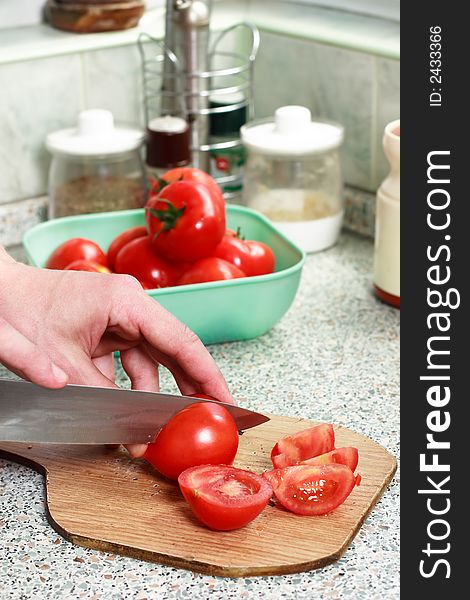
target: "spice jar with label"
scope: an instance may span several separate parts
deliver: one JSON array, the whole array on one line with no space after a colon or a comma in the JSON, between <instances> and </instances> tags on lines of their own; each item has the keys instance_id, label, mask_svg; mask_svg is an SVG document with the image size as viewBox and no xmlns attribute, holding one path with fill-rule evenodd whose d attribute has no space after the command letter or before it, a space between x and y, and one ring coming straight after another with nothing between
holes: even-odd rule
<instances>
[{"instance_id":1,"label":"spice jar with label","mask_svg":"<svg viewBox=\"0 0 470 600\"><path fill-rule=\"evenodd\" d=\"M136 129L115 126L112 113L106 110L93 109L84 111L79 114L77 127L61 130L47 135L46 145L52 156L49 174L49 218L54 218L87 213L92 213L139 208L145 205L147 184L144 164L140 152L145 133Z\"/></svg>"},{"instance_id":2,"label":"spice jar with label","mask_svg":"<svg viewBox=\"0 0 470 600\"><path fill-rule=\"evenodd\" d=\"M147 125L146 150L146 158L147 172L150 177L157 179L161 177L164 173L171 169L189 166L191 161L191 149L190 151L191 135L190 128L186 120L178 116L167 115L153 118Z\"/></svg>"},{"instance_id":3,"label":"spice jar with label","mask_svg":"<svg viewBox=\"0 0 470 600\"><path fill-rule=\"evenodd\" d=\"M339 152L344 133L343 126L334 123L322 121L312 121L309 109L301 106L285 106L276 110L275 118L249 123L241 128L241 138L247 150L243 196L244 204L259 211L274 221L280 230L295 243L307 252L320 251L336 243L342 224L344 208Z\"/></svg>"},{"instance_id":4,"label":"spice jar with label","mask_svg":"<svg viewBox=\"0 0 470 600\"><path fill-rule=\"evenodd\" d=\"M210 152L210 173L218 182L227 201L234 203L239 203L243 182L243 170L245 162L245 149L240 139L240 128L247 122L248 102L242 92L229 94L211 95L209 107L210 143L212 148Z\"/></svg>"}]
</instances>

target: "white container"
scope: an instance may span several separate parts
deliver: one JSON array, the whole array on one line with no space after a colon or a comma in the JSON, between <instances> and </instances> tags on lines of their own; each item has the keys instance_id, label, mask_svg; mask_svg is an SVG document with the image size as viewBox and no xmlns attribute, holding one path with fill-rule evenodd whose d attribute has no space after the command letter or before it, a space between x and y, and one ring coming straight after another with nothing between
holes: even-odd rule
<instances>
[{"instance_id":1,"label":"white container","mask_svg":"<svg viewBox=\"0 0 470 600\"><path fill-rule=\"evenodd\" d=\"M277 227L306 252L316 252L334 245L338 238L342 223L344 211L339 153L344 134L343 126L328 122L312 121L309 109L299 106L287 106L277 109L274 119L253 122L241 127L241 138L247 151L247 158L243 191L243 203L251 208L258 210L275 222Z\"/></svg>"},{"instance_id":2,"label":"white container","mask_svg":"<svg viewBox=\"0 0 470 600\"><path fill-rule=\"evenodd\" d=\"M136 129L115 126L112 113L106 110L91 109L79 113L77 127L53 132L47 136L46 146L53 156L49 172L49 218L53 218L79 214L139 208L145 204L146 194L146 176L140 150L144 137L144 132Z\"/></svg>"},{"instance_id":3,"label":"white container","mask_svg":"<svg viewBox=\"0 0 470 600\"><path fill-rule=\"evenodd\" d=\"M396 307L400 307L400 120L395 120L386 126L383 139L384 152L390 164L390 172L379 188L377 194L375 237L374 272L373 278L375 292L380 299Z\"/></svg>"}]
</instances>

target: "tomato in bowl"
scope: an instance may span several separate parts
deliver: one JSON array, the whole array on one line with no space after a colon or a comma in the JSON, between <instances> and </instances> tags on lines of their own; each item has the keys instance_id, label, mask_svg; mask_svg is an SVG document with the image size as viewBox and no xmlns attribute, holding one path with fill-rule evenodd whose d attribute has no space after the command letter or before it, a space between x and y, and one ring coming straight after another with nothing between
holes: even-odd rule
<instances>
[{"instance_id":1,"label":"tomato in bowl","mask_svg":"<svg viewBox=\"0 0 470 600\"><path fill-rule=\"evenodd\" d=\"M273 223L257 212L241 206L226 205L226 226L236 231L240 227L247 239L258 240L269 246L275 254L275 271L269 274L211 282L150 289L146 292L197 334L205 344L251 339L266 333L282 318L291 305L296 295L305 258L304 252L282 234ZM84 233L106 252L113 240L128 228L145 226L144 208L134 210L74 216L55 219L36 225L25 233L23 243L28 260L34 266L44 267L49 256L59 244L73 237L82 237Z\"/></svg>"}]
</instances>

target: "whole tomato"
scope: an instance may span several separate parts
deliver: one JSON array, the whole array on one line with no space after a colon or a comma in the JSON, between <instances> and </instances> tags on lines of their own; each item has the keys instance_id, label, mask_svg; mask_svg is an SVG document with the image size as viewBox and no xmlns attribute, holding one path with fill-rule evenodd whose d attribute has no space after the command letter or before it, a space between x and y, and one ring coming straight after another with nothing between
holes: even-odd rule
<instances>
[{"instance_id":1,"label":"whole tomato","mask_svg":"<svg viewBox=\"0 0 470 600\"><path fill-rule=\"evenodd\" d=\"M85 271L92 272L111 273L111 270L107 267L96 262L84 260L78 260L69 264L64 270L68 270Z\"/></svg>"},{"instance_id":2,"label":"whole tomato","mask_svg":"<svg viewBox=\"0 0 470 600\"><path fill-rule=\"evenodd\" d=\"M235 421L230 413L224 406L211 402L199 402L186 407L170 419L157 435L154 443L148 445L144 458L148 461L161 473L171 479L176 479L186 469L193 466L204 464L232 464L238 448L238 431Z\"/></svg>"},{"instance_id":3,"label":"whole tomato","mask_svg":"<svg viewBox=\"0 0 470 600\"><path fill-rule=\"evenodd\" d=\"M275 260L275 255L271 248L262 242L251 240L244 240L234 235L232 231L228 230L221 241L216 248L213 255L234 264L248 276L262 275L274 272Z\"/></svg>"},{"instance_id":4,"label":"whole tomato","mask_svg":"<svg viewBox=\"0 0 470 600\"><path fill-rule=\"evenodd\" d=\"M137 226L126 230L120 234L113 240L108 249L107 254L108 262L110 266L113 270L115 266L115 261L118 253L125 245L136 238L146 236L148 232L145 226Z\"/></svg>"},{"instance_id":5,"label":"whole tomato","mask_svg":"<svg viewBox=\"0 0 470 600\"><path fill-rule=\"evenodd\" d=\"M107 266L107 258L105 254L98 244L91 240L83 238L73 238L59 245L50 256L46 263L46 268L53 269L63 269L73 262L79 260L83 260L95 262Z\"/></svg>"},{"instance_id":6,"label":"whole tomato","mask_svg":"<svg viewBox=\"0 0 470 600\"><path fill-rule=\"evenodd\" d=\"M178 280L177 285L193 284L221 280L227 280L244 277L247 275L233 264L217 257L202 258L184 271L183 275Z\"/></svg>"},{"instance_id":7,"label":"whole tomato","mask_svg":"<svg viewBox=\"0 0 470 600\"><path fill-rule=\"evenodd\" d=\"M221 195L216 197L206 185L192 181L178 181L168 185L156 195L151 195L146 206L146 217L147 227L154 247L157 253L171 260L186 262L194 262L211 254L222 239L225 229L225 203Z\"/></svg>"},{"instance_id":8,"label":"whole tomato","mask_svg":"<svg viewBox=\"0 0 470 600\"><path fill-rule=\"evenodd\" d=\"M200 169L189 167L181 167L169 170L161 177L159 181L155 180L151 181L152 188L152 192L158 193L164 186L165 182L168 184L178 181L185 181L202 183L208 187L216 197L223 198L221 189L214 179L208 174Z\"/></svg>"},{"instance_id":9,"label":"whole tomato","mask_svg":"<svg viewBox=\"0 0 470 600\"><path fill-rule=\"evenodd\" d=\"M119 252L115 261L115 272L133 275L142 285L146 289L151 289L167 287L175 285L180 273L177 269L166 260L156 255L154 251L149 236L139 237L126 244Z\"/></svg>"}]
</instances>

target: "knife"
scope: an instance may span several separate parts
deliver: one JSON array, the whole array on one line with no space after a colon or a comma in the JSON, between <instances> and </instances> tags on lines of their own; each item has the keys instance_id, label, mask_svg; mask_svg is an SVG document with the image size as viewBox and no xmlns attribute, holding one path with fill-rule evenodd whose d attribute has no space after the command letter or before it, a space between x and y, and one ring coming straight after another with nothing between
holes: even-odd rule
<instances>
[{"instance_id":1,"label":"knife","mask_svg":"<svg viewBox=\"0 0 470 600\"><path fill-rule=\"evenodd\" d=\"M62 389L47 389L25 381L0 379L0 440L13 442L75 444L145 444L153 442L162 426L176 413L188 405L200 402L214 402L225 407L233 416L239 430L245 430L270 420L266 416L240 407L220 402L170 394L68 384Z\"/></svg>"}]
</instances>

